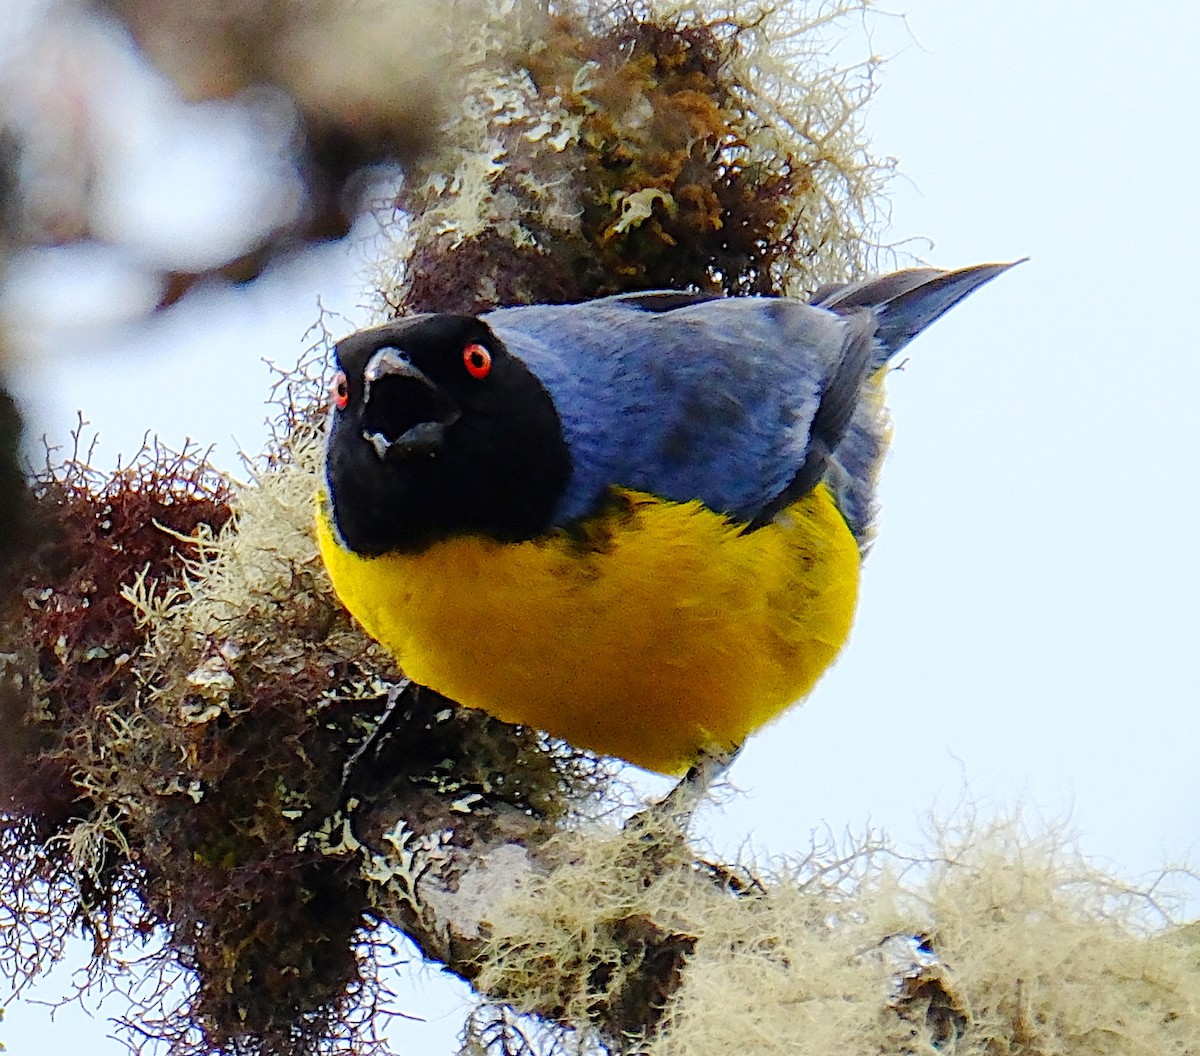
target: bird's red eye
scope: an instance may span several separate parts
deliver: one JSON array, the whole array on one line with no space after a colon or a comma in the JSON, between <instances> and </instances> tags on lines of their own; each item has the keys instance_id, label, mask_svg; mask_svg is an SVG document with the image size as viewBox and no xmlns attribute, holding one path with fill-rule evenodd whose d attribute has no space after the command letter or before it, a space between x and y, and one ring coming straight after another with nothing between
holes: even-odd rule
<instances>
[{"instance_id":1,"label":"bird's red eye","mask_svg":"<svg viewBox=\"0 0 1200 1056\"><path fill-rule=\"evenodd\" d=\"M331 399L335 407L339 410L344 410L349 403L349 391L347 379L344 372L339 371L335 376L331 384L330 393Z\"/></svg>"},{"instance_id":2,"label":"bird's red eye","mask_svg":"<svg viewBox=\"0 0 1200 1056\"><path fill-rule=\"evenodd\" d=\"M492 358L490 353L484 346L477 344L468 344L463 351L463 361L468 374L477 379L483 379L490 373L492 365Z\"/></svg>"}]
</instances>

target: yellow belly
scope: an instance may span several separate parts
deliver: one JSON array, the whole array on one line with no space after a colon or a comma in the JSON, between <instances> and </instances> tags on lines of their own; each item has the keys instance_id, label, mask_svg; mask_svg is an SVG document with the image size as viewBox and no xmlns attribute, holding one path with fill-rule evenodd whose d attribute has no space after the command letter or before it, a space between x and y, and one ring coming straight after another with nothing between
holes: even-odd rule
<instances>
[{"instance_id":1,"label":"yellow belly","mask_svg":"<svg viewBox=\"0 0 1200 1056\"><path fill-rule=\"evenodd\" d=\"M824 485L789 508L776 522L748 535L698 503L672 504L638 492L620 491L613 509L577 532L556 531L540 539L512 544L467 535L438 543L419 553L360 558L337 543L322 496L317 517L318 542L335 589L347 608L417 682L508 722L531 725L580 747L619 757L647 769L673 774L685 771L701 750L727 750L807 693L840 649L849 632L856 600L860 557L857 545Z\"/></svg>"}]
</instances>

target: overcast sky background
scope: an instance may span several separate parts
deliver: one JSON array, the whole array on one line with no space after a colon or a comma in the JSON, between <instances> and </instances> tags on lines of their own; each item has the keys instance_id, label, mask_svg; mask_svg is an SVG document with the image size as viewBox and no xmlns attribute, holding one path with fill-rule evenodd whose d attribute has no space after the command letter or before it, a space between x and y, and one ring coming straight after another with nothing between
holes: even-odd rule
<instances>
[{"instance_id":1,"label":"overcast sky background","mask_svg":"<svg viewBox=\"0 0 1200 1056\"><path fill-rule=\"evenodd\" d=\"M1184 0L1141 5L1030 0L982 6L954 0L904 0L907 20L875 16L861 50L889 57L866 122L875 153L899 157L901 176L892 183L890 241L927 237L909 248L938 266L1032 257L972 297L912 344L908 366L889 382L896 438L882 477L879 538L866 564L858 621L848 649L806 703L751 740L729 775L740 792L704 814L700 827L720 850L749 842L764 856L803 851L813 829L882 827L906 850L926 847L929 811L954 812L965 800L987 814L1021 805L1031 820L1070 818L1085 850L1122 876L1146 877L1166 862L1200 859L1200 716L1200 558L1191 540L1198 517L1200 356L1195 347L1200 92L1194 72L1200 8ZM367 250L333 249L244 290L170 310L130 349L123 333L71 325L34 336L54 355L27 361L25 382L40 428L61 440L81 407L101 435L101 462L134 449L147 427L177 445L186 437L220 444L219 457L230 466L238 444L256 451L268 379L259 357L293 362L321 301L357 324ZM104 1019L64 1009L48 1029L45 1009L10 1003L0 1036L13 1054L65 1051L120 1052ZM429 1026L402 1023L393 1030L396 1051L448 1052L462 1019L457 997L428 970L404 997L404 1010L430 1018ZM57 305L68 288L83 320L97 294L94 276L46 286ZM14 302L27 328L38 324L39 288L31 282Z\"/></svg>"}]
</instances>

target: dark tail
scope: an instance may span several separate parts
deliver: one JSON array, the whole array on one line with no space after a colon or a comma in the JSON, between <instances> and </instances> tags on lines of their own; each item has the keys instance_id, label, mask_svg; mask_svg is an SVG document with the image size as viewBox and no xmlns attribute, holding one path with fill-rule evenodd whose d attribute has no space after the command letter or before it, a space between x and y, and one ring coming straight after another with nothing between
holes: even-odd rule
<instances>
[{"instance_id":1,"label":"dark tail","mask_svg":"<svg viewBox=\"0 0 1200 1056\"><path fill-rule=\"evenodd\" d=\"M821 287L814 295L810 304L848 316L840 360L827 383L812 420L806 457L791 482L761 509L742 530L744 535L765 526L782 510L815 487L822 480L853 417L866 377L926 328L979 287L1021 261L1011 263L978 265L957 270L910 269L850 284Z\"/></svg>"},{"instance_id":2,"label":"dark tail","mask_svg":"<svg viewBox=\"0 0 1200 1056\"><path fill-rule=\"evenodd\" d=\"M951 271L928 268L909 269L847 285L824 286L815 293L810 304L843 314L861 308L872 309L878 321L877 336L886 354L883 361L895 354L918 334L979 287L1027 258L1010 263L982 264Z\"/></svg>"}]
</instances>

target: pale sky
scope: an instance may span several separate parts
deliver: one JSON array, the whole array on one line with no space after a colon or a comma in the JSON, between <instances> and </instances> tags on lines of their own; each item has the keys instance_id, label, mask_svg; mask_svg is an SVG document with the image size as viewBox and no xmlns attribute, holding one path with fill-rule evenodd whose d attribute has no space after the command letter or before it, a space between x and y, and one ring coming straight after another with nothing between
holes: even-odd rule
<instances>
[{"instance_id":1,"label":"pale sky","mask_svg":"<svg viewBox=\"0 0 1200 1056\"><path fill-rule=\"evenodd\" d=\"M1034 0L984 6L955 0L906 0L907 21L876 15L865 50L889 57L866 122L875 153L900 158L887 239L906 246L938 267L1031 257L972 297L912 344L907 367L888 386L896 437L882 476L879 536L867 561L858 620L848 648L806 703L751 739L729 776L740 792L703 815L700 829L722 850L750 843L771 857L805 850L811 830L882 827L905 850L925 847L928 814L972 803L984 814L1021 805L1032 821L1070 818L1085 850L1122 876L1145 877L1166 863L1200 859L1200 794L1195 757L1200 740L1200 556L1187 541L1200 515L1200 426L1193 405L1200 379L1192 319L1200 213L1194 182L1200 155L1200 95L1194 73L1200 7L1183 0L1142 5ZM108 460L149 427L176 444L186 436L256 446L267 382L258 355L293 360L320 298L355 319L361 257L331 254L255 289L225 296L223 314L188 305L157 322L139 352L104 355L108 339L77 328L50 335L55 360L30 364L37 391L55 398L40 414L44 427L61 436L79 406L100 432ZM103 1020L65 1010L49 1028L44 1008L10 1003L0 1036L11 1053L120 1051ZM462 1019L455 995L426 972L403 1009L432 1019L392 1029L397 1051L448 1052Z\"/></svg>"}]
</instances>

